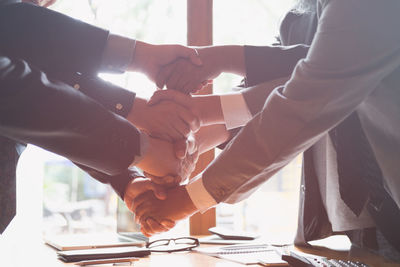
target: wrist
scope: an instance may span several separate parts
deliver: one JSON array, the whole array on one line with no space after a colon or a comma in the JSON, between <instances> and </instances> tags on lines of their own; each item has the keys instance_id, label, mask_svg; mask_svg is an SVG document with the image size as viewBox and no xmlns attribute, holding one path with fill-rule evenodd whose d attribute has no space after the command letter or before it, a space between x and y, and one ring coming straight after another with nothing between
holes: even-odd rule
<instances>
[{"instance_id":1,"label":"wrist","mask_svg":"<svg viewBox=\"0 0 400 267\"><path fill-rule=\"evenodd\" d=\"M135 52L129 65L128 66L127 70L131 71L135 71L145 73L147 68L147 65L149 65L149 59L152 53L147 50L150 50L153 45L140 41L136 41L135 50Z\"/></svg>"},{"instance_id":2,"label":"wrist","mask_svg":"<svg viewBox=\"0 0 400 267\"><path fill-rule=\"evenodd\" d=\"M141 129L145 128L144 122L145 124L144 116L145 118L144 114L146 114L147 102L147 100L142 98L136 97L135 98L132 107L129 113L128 112L127 120L137 127Z\"/></svg>"},{"instance_id":3,"label":"wrist","mask_svg":"<svg viewBox=\"0 0 400 267\"><path fill-rule=\"evenodd\" d=\"M180 193L176 195L180 196L178 197L183 205L182 208L183 213L186 214L187 217L192 215L198 211L198 210L192 201L185 187L186 186L180 186L176 188L178 188L180 192Z\"/></svg>"},{"instance_id":4,"label":"wrist","mask_svg":"<svg viewBox=\"0 0 400 267\"><path fill-rule=\"evenodd\" d=\"M220 67L222 72L232 73L237 74L243 76L245 75L244 51L244 47L236 45L236 46L231 45L229 46L224 46L216 47L216 49L220 50L216 53L219 62L224 62L224 64Z\"/></svg>"},{"instance_id":5,"label":"wrist","mask_svg":"<svg viewBox=\"0 0 400 267\"><path fill-rule=\"evenodd\" d=\"M220 96L218 95L206 95L202 96L200 95L198 96L193 96L192 99L193 112L198 116L200 120L201 126L204 126L214 124L224 124L224 118L221 105Z\"/></svg>"}]
</instances>

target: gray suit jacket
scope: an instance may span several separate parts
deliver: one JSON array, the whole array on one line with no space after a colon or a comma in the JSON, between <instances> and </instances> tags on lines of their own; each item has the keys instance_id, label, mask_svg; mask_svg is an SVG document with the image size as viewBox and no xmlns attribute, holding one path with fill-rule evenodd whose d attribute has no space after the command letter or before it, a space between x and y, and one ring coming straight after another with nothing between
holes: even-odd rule
<instances>
[{"instance_id":1,"label":"gray suit jacket","mask_svg":"<svg viewBox=\"0 0 400 267\"><path fill-rule=\"evenodd\" d=\"M282 21L280 29L280 44L275 46L265 46L261 47L245 46L246 76L244 85L246 88L242 90L243 96L250 111L253 116L261 111L270 93L276 88L284 84L288 79L298 61L306 56L317 26L317 21L316 12L309 12L302 14L298 14L295 12L289 12ZM306 244L307 241L323 238L332 234L332 229L322 202L313 163L311 148L304 153L302 177L301 186L298 225L298 229L295 241L296 245ZM239 129L232 130L233 136L237 133ZM256 188L249 190L249 193L253 192Z\"/></svg>"}]
</instances>

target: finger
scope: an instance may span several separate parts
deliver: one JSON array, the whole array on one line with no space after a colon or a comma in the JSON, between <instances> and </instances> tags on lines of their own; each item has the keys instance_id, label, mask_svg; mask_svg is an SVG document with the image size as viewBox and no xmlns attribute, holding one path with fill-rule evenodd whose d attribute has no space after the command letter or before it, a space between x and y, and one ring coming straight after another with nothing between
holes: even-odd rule
<instances>
[{"instance_id":1,"label":"finger","mask_svg":"<svg viewBox=\"0 0 400 267\"><path fill-rule=\"evenodd\" d=\"M162 89L165 86L166 82L173 72L176 64L175 62L164 66L163 66L157 75L156 79L156 83L157 87Z\"/></svg>"},{"instance_id":2,"label":"finger","mask_svg":"<svg viewBox=\"0 0 400 267\"><path fill-rule=\"evenodd\" d=\"M156 220L151 217L148 217L146 220L148 227L152 233L156 233L165 232L169 230L170 229L165 228L162 224L158 223Z\"/></svg>"},{"instance_id":3,"label":"finger","mask_svg":"<svg viewBox=\"0 0 400 267\"><path fill-rule=\"evenodd\" d=\"M156 213L158 211L154 210L157 209L157 205L161 205L161 203L153 203L155 202L148 203L144 202L137 207L135 211L135 220L138 224L139 223L148 217Z\"/></svg>"},{"instance_id":4,"label":"finger","mask_svg":"<svg viewBox=\"0 0 400 267\"><path fill-rule=\"evenodd\" d=\"M142 229L140 229L143 234L147 237L151 237L152 235L151 231L148 224L147 224L145 220L144 220L140 222L141 228Z\"/></svg>"},{"instance_id":5,"label":"finger","mask_svg":"<svg viewBox=\"0 0 400 267\"><path fill-rule=\"evenodd\" d=\"M189 110L185 108L178 108L178 113L181 119L187 124L191 131L196 132L199 130L200 126L200 119L196 116Z\"/></svg>"},{"instance_id":6,"label":"finger","mask_svg":"<svg viewBox=\"0 0 400 267\"><path fill-rule=\"evenodd\" d=\"M179 87L178 89L177 85L180 79L182 79L183 76L185 76L187 66L186 65L186 61L182 60L179 60L175 65L175 67L169 78L167 79L166 84L167 89L178 90L179 92Z\"/></svg>"},{"instance_id":7,"label":"finger","mask_svg":"<svg viewBox=\"0 0 400 267\"><path fill-rule=\"evenodd\" d=\"M165 228L169 230L173 228L174 226L175 228L176 223L173 221L168 219L164 219L159 222L165 227Z\"/></svg>"},{"instance_id":8,"label":"finger","mask_svg":"<svg viewBox=\"0 0 400 267\"><path fill-rule=\"evenodd\" d=\"M150 178L154 183L161 185L166 185L171 184L174 180L173 176L168 176L170 175L163 177L158 177L145 172L146 177Z\"/></svg>"},{"instance_id":9,"label":"finger","mask_svg":"<svg viewBox=\"0 0 400 267\"><path fill-rule=\"evenodd\" d=\"M154 105L162 101L163 100L174 100L173 92L173 90L156 90L148 101L147 104L150 106Z\"/></svg>"},{"instance_id":10,"label":"finger","mask_svg":"<svg viewBox=\"0 0 400 267\"><path fill-rule=\"evenodd\" d=\"M200 66L202 65L202 62L196 49L187 47L185 46L177 46L176 48L178 49L177 54L179 56L187 58L194 64Z\"/></svg>"},{"instance_id":11,"label":"finger","mask_svg":"<svg viewBox=\"0 0 400 267\"><path fill-rule=\"evenodd\" d=\"M185 91L184 90L185 86L189 83L191 83L197 80L196 72L197 72L198 67L194 66L188 66L188 64L187 62L182 71L182 74L176 83L176 84L175 88L171 88L177 90L185 94L189 94Z\"/></svg>"},{"instance_id":12,"label":"finger","mask_svg":"<svg viewBox=\"0 0 400 267\"><path fill-rule=\"evenodd\" d=\"M153 198L146 193L144 193L140 195L139 196L132 200L131 206L131 210L134 212L137 217L141 217L137 215L137 210L138 212L139 207L141 207L141 210L149 206L143 206L148 203L152 203L151 199Z\"/></svg>"},{"instance_id":13,"label":"finger","mask_svg":"<svg viewBox=\"0 0 400 267\"><path fill-rule=\"evenodd\" d=\"M193 135L190 135L187 140L187 149L189 154L193 154L197 149L195 139Z\"/></svg>"},{"instance_id":14,"label":"finger","mask_svg":"<svg viewBox=\"0 0 400 267\"><path fill-rule=\"evenodd\" d=\"M151 211L152 205L145 202L142 202L141 204L137 206L134 212L135 216L135 221L136 223L140 223L145 217L143 216L146 214L151 214Z\"/></svg>"},{"instance_id":15,"label":"finger","mask_svg":"<svg viewBox=\"0 0 400 267\"><path fill-rule=\"evenodd\" d=\"M159 124L164 127L163 128L159 130L164 132L162 133L153 133L149 136L166 141L170 143L174 141L174 140L181 139L184 135L186 131L190 131L189 126L181 124L184 124L179 117L170 115L170 118L164 118L165 121L168 122L163 125ZM181 125L178 129L179 126L176 125ZM188 133L185 134L188 135Z\"/></svg>"},{"instance_id":16,"label":"finger","mask_svg":"<svg viewBox=\"0 0 400 267\"><path fill-rule=\"evenodd\" d=\"M158 90L160 91L155 91L153 95L148 102L148 105L153 105L163 100L170 100L183 106L189 109L191 108L191 96L189 96L175 90Z\"/></svg>"},{"instance_id":17,"label":"finger","mask_svg":"<svg viewBox=\"0 0 400 267\"><path fill-rule=\"evenodd\" d=\"M190 135L191 131L190 127L180 116L178 119L174 121L172 125L176 132L177 131L179 134L179 136L174 136L176 137L175 140L183 138L187 138Z\"/></svg>"},{"instance_id":18,"label":"finger","mask_svg":"<svg viewBox=\"0 0 400 267\"><path fill-rule=\"evenodd\" d=\"M154 192L153 193L158 199L163 200L165 199L167 195L166 191L163 187L158 184L156 184L149 180L143 180L145 181L135 182L131 183L126 191L127 198L134 199L145 192L150 191Z\"/></svg>"},{"instance_id":19,"label":"finger","mask_svg":"<svg viewBox=\"0 0 400 267\"><path fill-rule=\"evenodd\" d=\"M203 83L200 83L200 84L192 82L193 83L190 83L186 84L182 90L182 92L187 93L185 94L195 93L200 90L204 87Z\"/></svg>"},{"instance_id":20,"label":"finger","mask_svg":"<svg viewBox=\"0 0 400 267\"><path fill-rule=\"evenodd\" d=\"M176 157L179 159L184 159L186 155L188 146L186 139L180 139L173 143L173 145Z\"/></svg>"}]
</instances>

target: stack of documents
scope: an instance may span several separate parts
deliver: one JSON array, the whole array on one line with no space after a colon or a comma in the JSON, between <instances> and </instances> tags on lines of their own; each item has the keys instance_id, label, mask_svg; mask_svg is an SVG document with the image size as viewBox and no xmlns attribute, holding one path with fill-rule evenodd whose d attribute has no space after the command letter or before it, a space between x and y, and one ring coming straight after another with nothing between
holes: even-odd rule
<instances>
[{"instance_id":1,"label":"stack of documents","mask_svg":"<svg viewBox=\"0 0 400 267\"><path fill-rule=\"evenodd\" d=\"M280 254L276 251L274 247L266 244L248 244L244 245L238 245L218 247L211 247L201 248L195 249L196 252L220 258L229 260L243 264L257 264L261 263L266 266L270 265L277 266L288 266L287 262L282 260Z\"/></svg>"}]
</instances>

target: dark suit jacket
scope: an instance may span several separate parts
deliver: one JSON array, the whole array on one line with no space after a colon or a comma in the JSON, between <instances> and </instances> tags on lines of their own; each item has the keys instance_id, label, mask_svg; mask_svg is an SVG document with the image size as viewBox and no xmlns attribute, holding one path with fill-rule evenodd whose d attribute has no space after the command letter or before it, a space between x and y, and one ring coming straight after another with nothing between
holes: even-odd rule
<instances>
[{"instance_id":1,"label":"dark suit jacket","mask_svg":"<svg viewBox=\"0 0 400 267\"><path fill-rule=\"evenodd\" d=\"M109 32L53 11L14 0L2 0L0 6L0 136L22 143L31 143L71 159L101 182L110 183L121 197L130 175L136 175L136 171L127 169L129 165L139 153L139 131L125 119L132 105L135 94L97 78L97 73ZM121 104L123 108L118 110L117 104Z\"/></svg>"}]
</instances>

